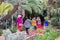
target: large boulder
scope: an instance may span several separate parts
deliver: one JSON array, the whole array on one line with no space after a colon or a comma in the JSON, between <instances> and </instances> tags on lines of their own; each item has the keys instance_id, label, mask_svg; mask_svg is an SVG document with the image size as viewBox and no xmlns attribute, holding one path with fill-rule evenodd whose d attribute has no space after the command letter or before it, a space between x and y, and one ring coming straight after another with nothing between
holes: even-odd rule
<instances>
[{"instance_id":1,"label":"large boulder","mask_svg":"<svg viewBox=\"0 0 60 40\"><path fill-rule=\"evenodd\" d=\"M3 30L3 35L5 38L5 40L26 40L26 32L21 32L17 31L14 35L14 33L10 33L12 32L8 29L7 30Z\"/></svg>"}]
</instances>

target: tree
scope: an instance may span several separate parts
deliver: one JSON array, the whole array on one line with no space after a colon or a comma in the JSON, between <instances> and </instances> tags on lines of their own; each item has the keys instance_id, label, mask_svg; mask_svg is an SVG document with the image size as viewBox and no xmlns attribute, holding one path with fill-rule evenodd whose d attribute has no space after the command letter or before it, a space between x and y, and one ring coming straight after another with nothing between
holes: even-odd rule
<instances>
[{"instance_id":1,"label":"tree","mask_svg":"<svg viewBox=\"0 0 60 40\"><path fill-rule=\"evenodd\" d=\"M25 0L25 1L23 0L23 2L22 2L22 6L24 10L26 10L32 13L32 10L34 10L37 13L41 14L44 9L46 9L46 3L45 3L46 1L43 1L43 0ZM26 2L25 2L26 1Z\"/></svg>"},{"instance_id":2,"label":"tree","mask_svg":"<svg viewBox=\"0 0 60 40\"><path fill-rule=\"evenodd\" d=\"M60 0L48 0L48 6L47 11L47 15L50 19L50 13L51 7L55 8L55 9L60 7Z\"/></svg>"},{"instance_id":3,"label":"tree","mask_svg":"<svg viewBox=\"0 0 60 40\"><path fill-rule=\"evenodd\" d=\"M46 0L21 0L21 5L19 7L21 7L21 9L20 9L23 14L23 10L26 10L30 12L31 14L33 9L36 13L42 14L44 9L46 9ZM18 10L18 6L20 4L18 4L16 5L15 5L12 11L9 11L7 15L0 19L1 20L3 21L4 20L8 18L16 12L16 10ZM14 0L14 1L15 1L16 0ZM8 17L7 18L7 16L8 16Z\"/></svg>"}]
</instances>

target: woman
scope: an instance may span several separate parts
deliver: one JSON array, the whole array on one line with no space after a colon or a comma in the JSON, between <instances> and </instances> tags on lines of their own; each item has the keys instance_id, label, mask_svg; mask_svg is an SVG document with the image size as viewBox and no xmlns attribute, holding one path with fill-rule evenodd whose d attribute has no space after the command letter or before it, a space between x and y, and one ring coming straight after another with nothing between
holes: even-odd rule
<instances>
[{"instance_id":1,"label":"woman","mask_svg":"<svg viewBox=\"0 0 60 40\"><path fill-rule=\"evenodd\" d=\"M26 19L24 23L24 27L25 25L27 35L29 35L29 31L28 30L31 26L31 20L27 18Z\"/></svg>"},{"instance_id":2,"label":"woman","mask_svg":"<svg viewBox=\"0 0 60 40\"><path fill-rule=\"evenodd\" d=\"M35 31L36 29L36 20L35 16L32 20L32 26Z\"/></svg>"},{"instance_id":3,"label":"woman","mask_svg":"<svg viewBox=\"0 0 60 40\"><path fill-rule=\"evenodd\" d=\"M18 15L17 20L18 31L20 31L23 25L22 16L23 15Z\"/></svg>"},{"instance_id":4,"label":"woman","mask_svg":"<svg viewBox=\"0 0 60 40\"><path fill-rule=\"evenodd\" d=\"M41 22L40 17L37 17L37 28L40 29L42 28L42 26Z\"/></svg>"}]
</instances>

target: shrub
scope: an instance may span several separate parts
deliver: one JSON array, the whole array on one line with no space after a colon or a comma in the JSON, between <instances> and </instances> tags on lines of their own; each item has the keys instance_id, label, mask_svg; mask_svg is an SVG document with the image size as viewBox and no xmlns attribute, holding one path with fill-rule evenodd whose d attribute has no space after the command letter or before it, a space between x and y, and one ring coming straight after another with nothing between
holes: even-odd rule
<instances>
[{"instance_id":1,"label":"shrub","mask_svg":"<svg viewBox=\"0 0 60 40\"><path fill-rule=\"evenodd\" d=\"M38 32L42 33L44 31L41 29L37 29Z\"/></svg>"},{"instance_id":2,"label":"shrub","mask_svg":"<svg viewBox=\"0 0 60 40\"><path fill-rule=\"evenodd\" d=\"M52 18L51 21L51 25L56 26L58 26L58 19L56 18Z\"/></svg>"},{"instance_id":3,"label":"shrub","mask_svg":"<svg viewBox=\"0 0 60 40\"><path fill-rule=\"evenodd\" d=\"M55 40L56 38L59 34L56 30L51 30L48 32L46 32L44 36L37 36L37 34L35 40Z\"/></svg>"},{"instance_id":4,"label":"shrub","mask_svg":"<svg viewBox=\"0 0 60 40\"><path fill-rule=\"evenodd\" d=\"M3 33L1 29L0 28L0 37Z\"/></svg>"},{"instance_id":5,"label":"shrub","mask_svg":"<svg viewBox=\"0 0 60 40\"><path fill-rule=\"evenodd\" d=\"M46 17L43 18L46 20L50 19L46 16Z\"/></svg>"},{"instance_id":6,"label":"shrub","mask_svg":"<svg viewBox=\"0 0 60 40\"><path fill-rule=\"evenodd\" d=\"M21 31L23 31L27 29L23 26L21 29Z\"/></svg>"},{"instance_id":7,"label":"shrub","mask_svg":"<svg viewBox=\"0 0 60 40\"><path fill-rule=\"evenodd\" d=\"M17 27L13 27L13 29L11 26L10 30L13 34L14 33L17 31Z\"/></svg>"}]
</instances>

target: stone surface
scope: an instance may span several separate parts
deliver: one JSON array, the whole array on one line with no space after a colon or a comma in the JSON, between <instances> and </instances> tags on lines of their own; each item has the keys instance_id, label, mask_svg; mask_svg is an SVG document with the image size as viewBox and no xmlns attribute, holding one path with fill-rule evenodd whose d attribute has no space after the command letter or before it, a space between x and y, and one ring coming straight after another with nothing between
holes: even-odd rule
<instances>
[{"instance_id":1,"label":"stone surface","mask_svg":"<svg viewBox=\"0 0 60 40\"><path fill-rule=\"evenodd\" d=\"M26 40L26 33L24 32L17 32L16 35L18 36L18 40Z\"/></svg>"},{"instance_id":2,"label":"stone surface","mask_svg":"<svg viewBox=\"0 0 60 40\"><path fill-rule=\"evenodd\" d=\"M9 35L8 36L7 40L17 40L17 35L11 34Z\"/></svg>"},{"instance_id":3,"label":"stone surface","mask_svg":"<svg viewBox=\"0 0 60 40\"><path fill-rule=\"evenodd\" d=\"M7 39L8 37L8 35L12 34L10 30L8 29L4 30L3 31L3 35L5 38L5 40L9 40Z\"/></svg>"},{"instance_id":4,"label":"stone surface","mask_svg":"<svg viewBox=\"0 0 60 40\"><path fill-rule=\"evenodd\" d=\"M6 39L7 40L34 40L35 39L35 35L38 34L36 31L31 32L30 30L29 32L29 36L28 34L27 36L25 31L21 32L17 31L16 33L11 33L9 34L7 33L9 35L2 37L0 40L4 40L3 39L1 39L5 37ZM6 35L6 33L4 30L5 33L4 34Z\"/></svg>"}]
</instances>

